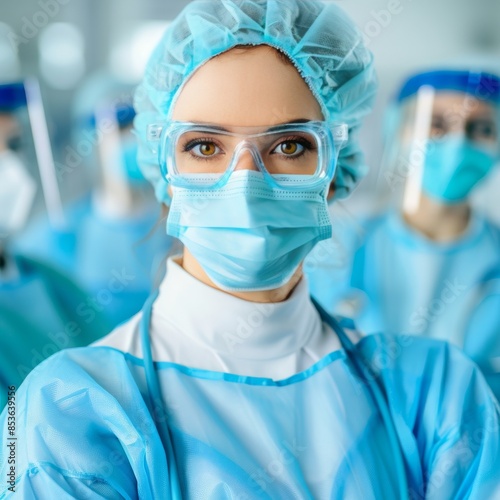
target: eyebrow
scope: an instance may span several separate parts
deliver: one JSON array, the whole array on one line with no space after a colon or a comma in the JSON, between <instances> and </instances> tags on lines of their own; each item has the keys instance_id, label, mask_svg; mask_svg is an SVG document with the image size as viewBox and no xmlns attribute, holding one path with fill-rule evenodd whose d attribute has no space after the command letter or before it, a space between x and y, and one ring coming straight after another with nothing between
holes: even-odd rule
<instances>
[{"instance_id":1,"label":"eyebrow","mask_svg":"<svg viewBox=\"0 0 500 500\"><path fill-rule=\"evenodd\" d=\"M267 131L273 131L281 126L295 124L304 124L310 122L314 120L303 118L295 119L289 121L274 125L268 128ZM222 126L213 124L206 122L198 122L199 125L209 126L209 127L219 131L224 132L231 133L231 131ZM259 128L258 126L256 127L240 127L243 128Z\"/></svg>"},{"instance_id":2,"label":"eyebrow","mask_svg":"<svg viewBox=\"0 0 500 500\"><path fill-rule=\"evenodd\" d=\"M276 125L273 126L268 129L268 131L271 131L279 127L284 125L299 124L303 124L311 122L313 120L302 118L298 119L296 119Z\"/></svg>"}]
</instances>

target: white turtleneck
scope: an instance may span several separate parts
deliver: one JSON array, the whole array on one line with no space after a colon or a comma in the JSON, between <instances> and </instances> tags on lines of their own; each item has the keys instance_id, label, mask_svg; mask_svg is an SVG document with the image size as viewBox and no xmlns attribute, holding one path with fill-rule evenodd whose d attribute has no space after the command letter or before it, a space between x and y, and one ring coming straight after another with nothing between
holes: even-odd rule
<instances>
[{"instance_id":1,"label":"white turtleneck","mask_svg":"<svg viewBox=\"0 0 500 500\"><path fill-rule=\"evenodd\" d=\"M304 370L331 352L340 349L340 342L330 327L322 323L319 315L309 297L307 281L303 278L286 301L273 304L259 304L243 300L202 283L184 270L172 257L167 264L167 272L159 290L159 295L153 306L150 336L154 361L168 361L196 368L242 375L269 378L276 380L284 379ZM142 313L138 314L93 345L109 346L142 358L140 331L140 320Z\"/></svg>"}]
</instances>

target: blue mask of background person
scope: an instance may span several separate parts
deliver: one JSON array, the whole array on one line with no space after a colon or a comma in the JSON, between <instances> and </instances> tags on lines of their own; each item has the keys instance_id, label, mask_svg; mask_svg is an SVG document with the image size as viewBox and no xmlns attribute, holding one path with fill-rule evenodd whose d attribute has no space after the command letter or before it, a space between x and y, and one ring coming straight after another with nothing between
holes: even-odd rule
<instances>
[{"instance_id":1,"label":"blue mask of background person","mask_svg":"<svg viewBox=\"0 0 500 500\"><path fill-rule=\"evenodd\" d=\"M423 189L426 194L447 204L457 203L465 200L477 184L490 173L494 166L497 158L496 154L478 146L473 142L465 139L459 135L446 137L438 141L429 141L424 166Z\"/></svg>"}]
</instances>

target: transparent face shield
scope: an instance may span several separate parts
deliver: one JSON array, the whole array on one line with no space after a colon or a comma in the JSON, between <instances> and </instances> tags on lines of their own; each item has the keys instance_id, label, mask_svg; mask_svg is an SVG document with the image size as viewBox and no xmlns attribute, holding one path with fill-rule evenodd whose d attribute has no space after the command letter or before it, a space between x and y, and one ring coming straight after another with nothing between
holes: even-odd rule
<instances>
[{"instance_id":1,"label":"transparent face shield","mask_svg":"<svg viewBox=\"0 0 500 500\"><path fill-rule=\"evenodd\" d=\"M478 89L474 92L435 89L428 84L419 88L416 94L407 100L400 111L399 128L394 135L395 139L389 145L385 160L386 168L384 176L392 191L399 190L402 195L402 211L407 217L417 214L432 206L439 205L450 207L467 204L476 188L487 182L490 177L499 158L500 145L499 132L500 106L488 98L485 89Z\"/></svg>"},{"instance_id":2,"label":"transparent face shield","mask_svg":"<svg viewBox=\"0 0 500 500\"><path fill-rule=\"evenodd\" d=\"M138 147L136 138L132 131L135 112L130 102L113 101L99 105L95 111L95 131L100 139L97 144L96 153L96 161L99 166L98 173L98 193L97 198L103 211L109 215L124 216L129 216L141 211L145 206L153 202L153 198L151 188L139 169L137 158Z\"/></svg>"},{"instance_id":3,"label":"transparent face shield","mask_svg":"<svg viewBox=\"0 0 500 500\"><path fill-rule=\"evenodd\" d=\"M165 179L174 186L198 189L215 189L224 185L236 169L258 169L273 187L290 189L305 189L331 180L334 176L339 151L347 140L348 130L346 125L331 125L324 122L291 123L268 127L224 127L218 125L175 122L148 126L148 140L153 151L158 153L159 162Z\"/></svg>"},{"instance_id":4,"label":"transparent face shield","mask_svg":"<svg viewBox=\"0 0 500 500\"><path fill-rule=\"evenodd\" d=\"M60 195L42 102L38 85L34 80L26 82L0 85L0 240L3 248L7 241L21 231L27 223L29 218L47 215L52 228L63 228L65 223L63 214Z\"/></svg>"}]
</instances>

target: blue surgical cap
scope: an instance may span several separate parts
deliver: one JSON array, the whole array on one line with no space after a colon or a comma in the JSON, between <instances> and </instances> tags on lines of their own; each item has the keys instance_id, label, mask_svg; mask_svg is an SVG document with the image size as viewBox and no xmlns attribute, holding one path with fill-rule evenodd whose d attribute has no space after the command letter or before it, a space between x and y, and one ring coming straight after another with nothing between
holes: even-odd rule
<instances>
[{"instance_id":1,"label":"blue surgical cap","mask_svg":"<svg viewBox=\"0 0 500 500\"><path fill-rule=\"evenodd\" d=\"M18 108L23 107L27 105L27 99L23 82L17 82L10 84L4 84L0 85L0 112L12 112Z\"/></svg>"},{"instance_id":2,"label":"blue surgical cap","mask_svg":"<svg viewBox=\"0 0 500 500\"><path fill-rule=\"evenodd\" d=\"M169 119L174 103L184 84L197 69L213 57L240 45L269 45L286 54L296 67L320 104L326 121L345 123L349 125L349 142L340 152L335 182L335 196L339 198L347 195L366 172L357 137L362 120L372 109L377 87L372 54L365 46L361 32L338 6L316 0L193 0L169 27L149 60L144 78L135 95L136 120L135 126L139 141L139 163L145 177L154 185L157 199L168 204L167 182L162 177L157 156L147 144L147 125Z\"/></svg>"},{"instance_id":3,"label":"blue surgical cap","mask_svg":"<svg viewBox=\"0 0 500 500\"><path fill-rule=\"evenodd\" d=\"M478 71L466 70L435 70L416 74L409 78L402 87L397 98L399 103L416 94L422 86L430 86L439 91L445 90L462 92L473 96L479 99L496 103L500 102L500 78L493 74Z\"/></svg>"}]
</instances>

